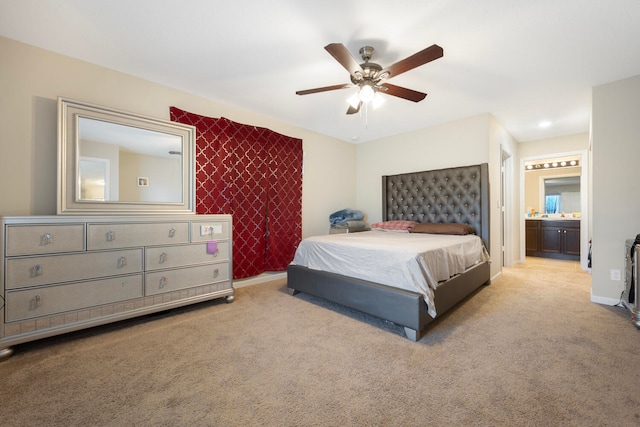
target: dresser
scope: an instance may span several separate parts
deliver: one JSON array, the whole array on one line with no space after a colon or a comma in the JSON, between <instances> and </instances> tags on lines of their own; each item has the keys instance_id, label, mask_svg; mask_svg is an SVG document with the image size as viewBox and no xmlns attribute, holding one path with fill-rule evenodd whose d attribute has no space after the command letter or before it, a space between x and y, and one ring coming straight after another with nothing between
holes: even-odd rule
<instances>
[{"instance_id":1,"label":"dresser","mask_svg":"<svg viewBox=\"0 0 640 427\"><path fill-rule=\"evenodd\" d=\"M0 252L2 256L0 299L1 306L0 333L0 355L10 354L12 345L208 300L222 298L231 303L234 297L232 278L232 219L230 215L137 215L133 216L30 216L2 217L1 237L3 242Z\"/></svg>"}]
</instances>

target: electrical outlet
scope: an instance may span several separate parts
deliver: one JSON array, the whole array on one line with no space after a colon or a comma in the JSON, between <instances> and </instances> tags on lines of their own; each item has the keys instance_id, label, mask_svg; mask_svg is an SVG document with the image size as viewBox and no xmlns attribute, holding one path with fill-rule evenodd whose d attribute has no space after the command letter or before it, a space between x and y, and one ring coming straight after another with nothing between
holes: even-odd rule
<instances>
[{"instance_id":1,"label":"electrical outlet","mask_svg":"<svg viewBox=\"0 0 640 427\"><path fill-rule=\"evenodd\" d=\"M620 270L612 269L611 271L610 269L611 280L618 281L622 280L621 279L621 274Z\"/></svg>"}]
</instances>

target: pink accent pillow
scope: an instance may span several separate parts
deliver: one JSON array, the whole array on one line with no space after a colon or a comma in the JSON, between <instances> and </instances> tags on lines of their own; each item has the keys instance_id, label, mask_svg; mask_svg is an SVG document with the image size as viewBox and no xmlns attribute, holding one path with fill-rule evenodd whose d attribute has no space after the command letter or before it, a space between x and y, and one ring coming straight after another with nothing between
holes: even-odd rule
<instances>
[{"instance_id":1,"label":"pink accent pillow","mask_svg":"<svg viewBox=\"0 0 640 427\"><path fill-rule=\"evenodd\" d=\"M372 229L377 230L391 231L408 232L413 227L419 223L414 221L400 220L393 220L391 221L385 221L372 224L371 227Z\"/></svg>"}]
</instances>

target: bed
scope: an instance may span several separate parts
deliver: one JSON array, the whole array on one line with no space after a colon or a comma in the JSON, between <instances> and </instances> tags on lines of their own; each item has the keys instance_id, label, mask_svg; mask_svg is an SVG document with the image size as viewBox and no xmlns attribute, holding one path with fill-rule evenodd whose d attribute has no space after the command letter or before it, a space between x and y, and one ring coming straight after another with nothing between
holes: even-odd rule
<instances>
[{"instance_id":1,"label":"bed","mask_svg":"<svg viewBox=\"0 0 640 427\"><path fill-rule=\"evenodd\" d=\"M441 316L481 286L490 283L490 260L487 256L472 265L444 280L437 279L438 284L429 283L430 293L419 287L413 290L401 283L402 274L398 274L398 283L389 283L389 278L381 275L379 281L374 277L363 278L339 268L337 273L331 265L311 266L302 265L295 260L302 259L297 252L293 262L287 268L287 286L291 295L301 292L316 296L392 322L403 327L406 337L415 342L420 339L428 325L436 318ZM449 224L464 224L473 229L484 247L486 255L489 250L489 193L488 164L483 164L386 176L382 176L382 223L403 222ZM347 241L353 246L357 240L364 240L366 234L375 235L376 231L361 232L305 239L298 249L307 245L306 240L320 241L313 244L320 244L327 239ZM396 238L408 238L406 247L412 246L416 237L414 233L393 233L393 245L398 245ZM375 255L372 251L368 259L388 259L394 256L382 253ZM360 252L364 251L356 247L355 251ZM415 271L417 267L406 267Z\"/></svg>"}]
</instances>

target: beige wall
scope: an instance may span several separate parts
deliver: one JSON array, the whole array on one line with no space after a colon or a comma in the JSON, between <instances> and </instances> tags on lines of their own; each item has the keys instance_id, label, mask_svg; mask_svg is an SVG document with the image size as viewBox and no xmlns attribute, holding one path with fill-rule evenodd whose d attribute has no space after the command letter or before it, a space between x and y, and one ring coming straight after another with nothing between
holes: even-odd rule
<instances>
[{"instance_id":1,"label":"beige wall","mask_svg":"<svg viewBox=\"0 0 640 427\"><path fill-rule=\"evenodd\" d=\"M182 193L182 180L174 178L182 176L182 161L180 157L169 158L157 157L122 151L119 157L119 200L126 201L141 201L146 202L153 201L170 202L179 200ZM139 186L137 180L141 177L148 178L146 186Z\"/></svg>"},{"instance_id":2,"label":"beige wall","mask_svg":"<svg viewBox=\"0 0 640 427\"><path fill-rule=\"evenodd\" d=\"M381 177L387 175L482 163L489 161L489 148L488 115L481 115L465 119L357 145L357 206L367 213L371 222L380 221L382 216L382 198Z\"/></svg>"},{"instance_id":3,"label":"beige wall","mask_svg":"<svg viewBox=\"0 0 640 427\"><path fill-rule=\"evenodd\" d=\"M490 224L491 242L501 242L500 216L498 204L500 200L500 147L503 146L515 156L516 143L491 115L484 114L468 118L358 145L357 152L357 175L356 180L357 206L365 212L371 222L379 221L382 216L382 198L381 177L386 175L483 163L489 163L490 185ZM491 244L491 255L494 260L501 260L500 244ZM496 276L501 270L501 262L493 262L491 268L491 276Z\"/></svg>"},{"instance_id":4,"label":"beige wall","mask_svg":"<svg viewBox=\"0 0 640 427\"><path fill-rule=\"evenodd\" d=\"M593 240L592 300L610 304L618 304L625 282L611 280L611 269L620 270L624 279L625 240L634 238L640 231L640 188L638 176L640 153L640 75L612 83L594 87L592 107L592 131L593 157L592 162L593 202L592 206Z\"/></svg>"},{"instance_id":5,"label":"beige wall","mask_svg":"<svg viewBox=\"0 0 640 427\"><path fill-rule=\"evenodd\" d=\"M50 215L56 213L57 145L57 97L60 96L163 119L169 119L169 106L175 106L195 113L216 117L223 116L238 122L264 127L303 140L304 155L303 206L303 235L327 234L329 214L340 209L355 206L355 165L356 147L352 144L307 131L263 116L128 75L0 37L0 215Z\"/></svg>"},{"instance_id":6,"label":"beige wall","mask_svg":"<svg viewBox=\"0 0 640 427\"><path fill-rule=\"evenodd\" d=\"M521 158L537 157L551 155L558 153L574 152L577 151L588 150L589 146L589 134L588 132L548 139L524 142L519 144L519 152Z\"/></svg>"}]
</instances>

